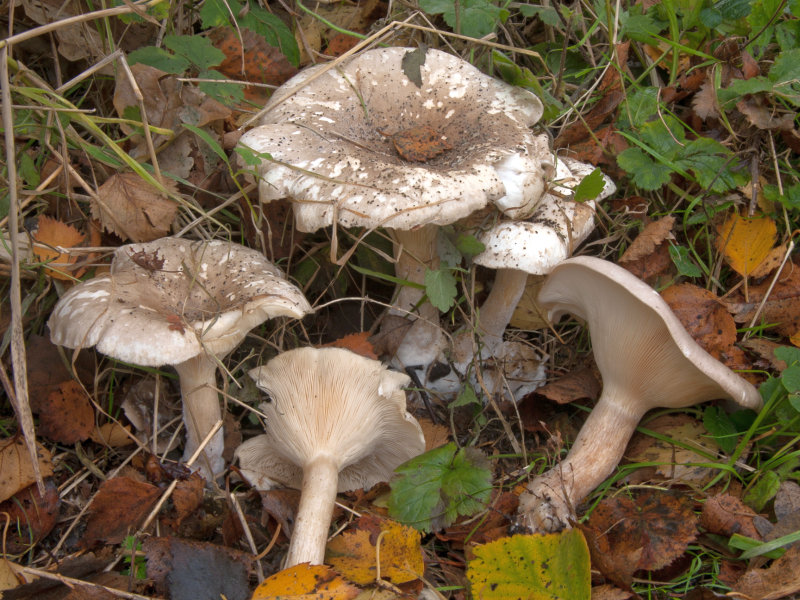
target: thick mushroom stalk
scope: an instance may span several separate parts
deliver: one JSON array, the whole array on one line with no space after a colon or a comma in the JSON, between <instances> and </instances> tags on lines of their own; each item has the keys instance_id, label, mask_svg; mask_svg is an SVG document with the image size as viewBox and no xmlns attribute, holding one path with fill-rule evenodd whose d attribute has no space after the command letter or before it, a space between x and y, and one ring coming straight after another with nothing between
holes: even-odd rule
<instances>
[{"instance_id":1,"label":"thick mushroom stalk","mask_svg":"<svg viewBox=\"0 0 800 600\"><path fill-rule=\"evenodd\" d=\"M267 415L267 433L249 440L236 450L242 474L258 489L269 489L276 483L303 490L291 537L286 567L301 563L322 564L337 492L370 487L389 478L396 466L425 451L425 440L419 424L405 409L406 399L401 387L411 381L407 375L388 370L380 363L337 348L302 348L283 353L264 366L250 372L258 387L269 395L270 401L259 408Z\"/></svg>"},{"instance_id":2,"label":"thick mushroom stalk","mask_svg":"<svg viewBox=\"0 0 800 600\"><path fill-rule=\"evenodd\" d=\"M731 399L744 407L759 410L763 401L755 388L712 357L693 340L658 293L626 270L612 263L591 257L580 257L564 261L551 272L539 295L539 303L549 310L550 319L555 322L567 312L588 324L595 359L603 379L603 393L565 460L553 469L535 479L521 498L520 513L522 522L534 531L547 532L569 527L568 518L574 518L573 508L610 475L618 463L638 422L647 411L656 408L682 408L713 399Z\"/></svg>"},{"instance_id":3,"label":"thick mushroom stalk","mask_svg":"<svg viewBox=\"0 0 800 600\"><path fill-rule=\"evenodd\" d=\"M236 347L253 327L274 316L301 317L311 309L300 290L286 280L282 272L259 253L239 245L221 241L197 242L176 238L163 238L153 242L123 246L116 250L110 273L75 286L60 299L49 322L52 342L72 348L97 347L98 351L131 364L154 367L173 365L180 375L187 438L185 457L192 455L221 416L216 379L217 362ZM209 482L223 469L223 434L221 429L205 448L198 465Z\"/></svg>"}]
</instances>

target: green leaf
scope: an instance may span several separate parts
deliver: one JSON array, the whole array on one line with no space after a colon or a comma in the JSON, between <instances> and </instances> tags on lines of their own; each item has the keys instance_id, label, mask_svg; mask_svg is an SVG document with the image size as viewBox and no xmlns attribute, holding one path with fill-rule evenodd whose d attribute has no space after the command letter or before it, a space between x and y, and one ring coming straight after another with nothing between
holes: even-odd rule
<instances>
[{"instance_id":1,"label":"green leaf","mask_svg":"<svg viewBox=\"0 0 800 600\"><path fill-rule=\"evenodd\" d=\"M442 14L446 23L452 28L456 26L455 1L459 1L460 24L461 34L469 37L480 38L492 33L500 20L502 11L499 7L484 0L420 0L419 5L422 10L430 14Z\"/></svg>"},{"instance_id":2,"label":"green leaf","mask_svg":"<svg viewBox=\"0 0 800 600\"><path fill-rule=\"evenodd\" d=\"M641 127L657 113L657 95L660 88L652 87L645 87L637 90L623 102L620 113L619 122L620 127L625 128L637 128Z\"/></svg>"},{"instance_id":3,"label":"green leaf","mask_svg":"<svg viewBox=\"0 0 800 600\"><path fill-rule=\"evenodd\" d=\"M620 21L623 26L623 31L630 37L635 40L642 41L647 41L655 35L659 34L661 30L660 26L656 24L652 17L648 15L635 15L628 17L624 22Z\"/></svg>"},{"instance_id":4,"label":"green leaf","mask_svg":"<svg viewBox=\"0 0 800 600\"><path fill-rule=\"evenodd\" d=\"M587 176L582 180L576 188L573 200L576 202L583 202L587 200L593 200L603 192L605 185L605 181L602 173L600 169L596 168Z\"/></svg>"},{"instance_id":5,"label":"green leaf","mask_svg":"<svg viewBox=\"0 0 800 600\"><path fill-rule=\"evenodd\" d=\"M778 23L775 28L775 35L778 43L782 51L786 51L798 48L800 39L800 20L787 20Z\"/></svg>"},{"instance_id":6,"label":"green leaf","mask_svg":"<svg viewBox=\"0 0 800 600\"><path fill-rule=\"evenodd\" d=\"M40 181L39 173L33 160L27 152L22 152L19 156L19 173L22 178L29 186L34 188L39 185Z\"/></svg>"},{"instance_id":7,"label":"green leaf","mask_svg":"<svg viewBox=\"0 0 800 600\"><path fill-rule=\"evenodd\" d=\"M800 365L794 364L788 367L782 372L780 380L784 388L790 393L796 393L800 391ZM775 352L776 358L778 355L777 348Z\"/></svg>"},{"instance_id":8,"label":"green leaf","mask_svg":"<svg viewBox=\"0 0 800 600\"><path fill-rule=\"evenodd\" d=\"M213 45L210 39L206 37L195 35L180 36L168 35L163 39L164 46L173 51L176 55L181 56L187 59L201 71L220 64L224 61L226 57L224 53Z\"/></svg>"},{"instance_id":9,"label":"green leaf","mask_svg":"<svg viewBox=\"0 0 800 600\"><path fill-rule=\"evenodd\" d=\"M739 558L742 559L749 559L758 556L766 555L768 556L773 552L784 549L782 547L792 544L800 540L800 531L794 532L769 542L761 543L757 546L744 552Z\"/></svg>"},{"instance_id":10,"label":"green leaf","mask_svg":"<svg viewBox=\"0 0 800 600\"><path fill-rule=\"evenodd\" d=\"M468 516L484 509L491 496L491 470L483 452L471 447L458 449L453 442L412 459L395 470L397 474L392 478L389 502L389 516L402 523L427 532L444 528L453 523L459 515Z\"/></svg>"},{"instance_id":11,"label":"green leaf","mask_svg":"<svg viewBox=\"0 0 800 600\"><path fill-rule=\"evenodd\" d=\"M702 277L702 270L692 262L690 258L688 249L682 246L670 245L669 250L670 256L681 276L694 277Z\"/></svg>"},{"instance_id":12,"label":"green leaf","mask_svg":"<svg viewBox=\"0 0 800 600\"><path fill-rule=\"evenodd\" d=\"M633 176L633 180L636 186L645 190L657 190L670 181L672 170L667 166L655 162L639 148L629 148L621 152L617 157L617 161L621 168Z\"/></svg>"},{"instance_id":13,"label":"green leaf","mask_svg":"<svg viewBox=\"0 0 800 600\"><path fill-rule=\"evenodd\" d=\"M737 432L742 433L747 432L755 421L758 415L753 409L743 409L742 410L738 410L729 415L729 418L736 428Z\"/></svg>"},{"instance_id":14,"label":"green leaf","mask_svg":"<svg viewBox=\"0 0 800 600\"><path fill-rule=\"evenodd\" d=\"M207 132L200 128L187 124L182 125L191 131L205 142L221 159L224 163L229 164L228 158L225 152L218 142L211 137Z\"/></svg>"},{"instance_id":15,"label":"green leaf","mask_svg":"<svg viewBox=\"0 0 800 600\"><path fill-rule=\"evenodd\" d=\"M150 47L144 47L133 52L128 55L128 61L131 65L140 63L158 69L167 73L176 74L181 74L191 66L191 62L185 57L171 54L162 48Z\"/></svg>"},{"instance_id":16,"label":"green leaf","mask_svg":"<svg viewBox=\"0 0 800 600\"><path fill-rule=\"evenodd\" d=\"M753 57L757 60L761 58L767 45L771 42L774 33L775 13L781 8L782 0L756 0L751 3L751 14L747 17L747 21L750 26L753 36L757 36L750 39L749 43Z\"/></svg>"},{"instance_id":17,"label":"green leaf","mask_svg":"<svg viewBox=\"0 0 800 600\"><path fill-rule=\"evenodd\" d=\"M449 406L452 408L474 404L481 406L483 405L476 395L474 389L471 384L467 382L464 388L454 402Z\"/></svg>"},{"instance_id":18,"label":"green leaf","mask_svg":"<svg viewBox=\"0 0 800 600\"><path fill-rule=\"evenodd\" d=\"M718 446L725 452L730 455L735 451L738 440L738 432L735 426L726 413L718 407L712 407L705 408L703 419L704 426L713 437Z\"/></svg>"},{"instance_id":19,"label":"green leaf","mask_svg":"<svg viewBox=\"0 0 800 600\"><path fill-rule=\"evenodd\" d=\"M700 185L704 188L720 193L745 184L749 176L739 171L735 171L730 167L735 163L724 158L731 154L729 150L716 141L708 138L699 138L687 144L679 152L679 157L675 162L679 167L692 172Z\"/></svg>"},{"instance_id":20,"label":"green leaf","mask_svg":"<svg viewBox=\"0 0 800 600\"><path fill-rule=\"evenodd\" d=\"M680 144L685 143L685 132L681 123L673 117L669 116L665 116L663 120L659 119L647 122L642 125L640 135L642 142L661 156L667 160L673 160L678 154L681 148Z\"/></svg>"},{"instance_id":21,"label":"green leaf","mask_svg":"<svg viewBox=\"0 0 800 600\"><path fill-rule=\"evenodd\" d=\"M239 20L240 27L251 29L263 37L270 46L279 48L293 66L298 67L300 58L300 54L296 39L290 28L278 17L251 3L247 15Z\"/></svg>"},{"instance_id":22,"label":"green leaf","mask_svg":"<svg viewBox=\"0 0 800 600\"><path fill-rule=\"evenodd\" d=\"M391 282L392 283L419 289L425 289L424 285L405 280L391 275L387 275L381 272L374 271L351 264L350 266L359 273L379 279Z\"/></svg>"},{"instance_id":23,"label":"green leaf","mask_svg":"<svg viewBox=\"0 0 800 600\"><path fill-rule=\"evenodd\" d=\"M589 600L591 596L591 574L589 548L583 535L578 528L549 535L516 535L473 548L476 558L468 563L467 576L471 584L472 597L484 600L504 600L519 599L542 600Z\"/></svg>"},{"instance_id":24,"label":"green leaf","mask_svg":"<svg viewBox=\"0 0 800 600\"><path fill-rule=\"evenodd\" d=\"M256 167L260 166L262 162L261 158L257 156L253 151L247 148L241 146L237 146L233 151L241 156L247 166L252 166Z\"/></svg>"},{"instance_id":25,"label":"green leaf","mask_svg":"<svg viewBox=\"0 0 800 600\"><path fill-rule=\"evenodd\" d=\"M520 6L520 13L526 17L531 17L538 16L541 21L547 25L554 26L562 25L562 22L556 11L553 7L545 6L539 6L524 4Z\"/></svg>"},{"instance_id":26,"label":"green leaf","mask_svg":"<svg viewBox=\"0 0 800 600\"><path fill-rule=\"evenodd\" d=\"M452 226L446 226L440 228L437 234L437 255L439 256L441 263L446 265L451 268L458 266L462 261L462 256L459 250L451 240L450 237L455 235L454 231Z\"/></svg>"},{"instance_id":27,"label":"green leaf","mask_svg":"<svg viewBox=\"0 0 800 600\"><path fill-rule=\"evenodd\" d=\"M419 47L411 51L407 51L403 56L401 60L401 67L403 72L409 80L415 84L418 88L422 86L422 82L421 67L426 63L427 53L428 46L420 43Z\"/></svg>"},{"instance_id":28,"label":"green leaf","mask_svg":"<svg viewBox=\"0 0 800 600\"><path fill-rule=\"evenodd\" d=\"M201 9L200 13L203 29L208 29L219 26L225 26L233 28L231 11L234 15L238 15L242 9L241 3L237 0L205 0Z\"/></svg>"},{"instance_id":29,"label":"green leaf","mask_svg":"<svg viewBox=\"0 0 800 600\"><path fill-rule=\"evenodd\" d=\"M244 89L242 85L228 80L224 75L214 70L208 70L199 72L199 78L204 79L212 79L219 80L221 83L208 82L206 81L199 83L198 88L204 93L225 105L231 106L244 101Z\"/></svg>"},{"instance_id":30,"label":"green leaf","mask_svg":"<svg viewBox=\"0 0 800 600\"><path fill-rule=\"evenodd\" d=\"M762 548L765 544L734 532L728 544L731 548L748 551ZM762 554L771 559L780 558L786 551L782 549L766 551Z\"/></svg>"},{"instance_id":31,"label":"green leaf","mask_svg":"<svg viewBox=\"0 0 800 600\"><path fill-rule=\"evenodd\" d=\"M701 11L699 15L700 22L709 29L714 29L722 23L723 19L721 12L717 9L713 8L708 8Z\"/></svg>"},{"instance_id":32,"label":"green leaf","mask_svg":"<svg viewBox=\"0 0 800 600\"><path fill-rule=\"evenodd\" d=\"M732 21L745 17L750 13L751 9L749 0L721 0L714 5L714 6L720 13L725 20Z\"/></svg>"},{"instance_id":33,"label":"green leaf","mask_svg":"<svg viewBox=\"0 0 800 600\"><path fill-rule=\"evenodd\" d=\"M457 239L455 244L457 249L464 255L470 257L478 255L486 250L486 246L473 235L460 234Z\"/></svg>"},{"instance_id":34,"label":"green leaf","mask_svg":"<svg viewBox=\"0 0 800 600\"><path fill-rule=\"evenodd\" d=\"M501 53L495 50L492 54L494 64L501 76L507 83L528 89L537 95L544 104L543 120L552 119L558 116L563 108L562 104L543 88L534 74L527 68L522 68Z\"/></svg>"},{"instance_id":35,"label":"green leaf","mask_svg":"<svg viewBox=\"0 0 800 600\"><path fill-rule=\"evenodd\" d=\"M781 483L780 478L777 474L771 471L766 471L756 485L749 490L742 498L743 502L752 508L757 512L761 512L768 501L774 497L777 493Z\"/></svg>"},{"instance_id":36,"label":"green leaf","mask_svg":"<svg viewBox=\"0 0 800 600\"><path fill-rule=\"evenodd\" d=\"M443 312L449 310L454 304L457 293L456 281L451 268L445 267L437 270L426 269L424 281L427 296L432 305Z\"/></svg>"},{"instance_id":37,"label":"green leaf","mask_svg":"<svg viewBox=\"0 0 800 600\"><path fill-rule=\"evenodd\" d=\"M774 349L774 355L777 359L785 362L789 366L800 364L800 348L796 348L787 346L782 346Z\"/></svg>"}]
</instances>

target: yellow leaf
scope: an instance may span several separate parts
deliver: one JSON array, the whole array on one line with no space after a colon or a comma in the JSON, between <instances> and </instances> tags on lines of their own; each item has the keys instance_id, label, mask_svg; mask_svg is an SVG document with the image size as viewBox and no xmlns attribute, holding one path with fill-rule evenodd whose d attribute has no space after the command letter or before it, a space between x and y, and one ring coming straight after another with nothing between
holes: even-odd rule
<instances>
[{"instance_id":1,"label":"yellow leaf","mask_svg":"<svg viewBox=\"0 0 800 600\"><path fill-rule=\"evenodd\" d=\"M548 323L546 318L547 312L538 305L537 300L539 292L545 280L545 276L535 275L529 275L524 293L513 313L510 323L513 327L525 330L536 330L548 327Z\"/></svg>"},{"instance_id":2,"label":"yellow leaf","mask_svg":"<svg viewBox=\"0 0 800 600\"><path fill-rule=\"evenodd\" d=\"M775 243L777 235L777 230L774 220L761 214L751 218L745 218L736 213L731 213L718 231L717 243L729 265L737 272L745 277L749 276L756 268L769 254Z\"/></svg>"},{"instance_id":3,"label":"yellow leaf","mask_svg":"<svg viewBox=\"0 0 800 600\"><path fill-rule=\"evenodd\" d=\"M101 444L106 445L113 448L126 446L135 443L134 439L126 433L131 431L130 426L123 426L118 423L112 422L108 422L99 427L95 427L94 431L90 435L90 439L95 442Z\"/></svg>"},{"instance_id":4,"label":"yellow leaf","mask_svg":"<svg viewBox=\"0 0 800 600\"><path fill-rule=\"evenodd\" d=\"M420 543L420 533L415 529L387 520L381 523L380 552L381 578L396 585L417 579L422 576L424 566ZM375 581L377 575L376 546L370 542L370 532L365 530L357 530L353 532L348 532L334 539L327 546L326 561L351 581L364 585Z\"/></svg>"},{"instance_id":5,"label":"yellow leaf","mask_svg":"<svg viewBox=\"0 0 800 600\"><path fill-rule=\"evenodd\" d=\"M6 500L21 490L36 482L28 448L22 435L0 440L0 501ZM39 469L43 478L53 474L50 452L43 446L37 443L37 450L39 461Z\"/></svg>"},{"instance_id":6,"label":"yellow leaf","mask_svg":"<svg viewBox=\"0 0 800 600\"><path fill-rule=\"evenodd\" d=\"M20 567L4 558L0 558L0 591L12 589L21 584L16 574L16 570Z\"/></svg>"},{"instance_id":7,"label":"yellow leaf","mask_svg":"<svg viewBox=\"0 0 800 600\"><path fill-rule=\"evenodd\" d=\"M263 581L254 592L251 600L351 600L359 594L360 590L346 581L337 573L325 565L311 565L303 563L284 570Z\"/></svg>"},{"instance_id":8,"label":"yellow leaf","mask_svg":"<svg viewBox=\"0 0 800 600\"><path fill-rule=\"evenodd\" d=\"M80 245L84 240L84 235L72 226L42 214L38 219L38 225L33 237L35 241L55 247L69 248ZM33 253L40 262L50 261L57 263L74 264L77 260L77 255L73 256L44 247L34 246ZM64 268L65 264L54 268L46 268L45 273L57 279L64 280L72 280L74 276L80 276L86 268L73 272L69 271L73 276L68 275Z\"/></svg>"}]
</instances>

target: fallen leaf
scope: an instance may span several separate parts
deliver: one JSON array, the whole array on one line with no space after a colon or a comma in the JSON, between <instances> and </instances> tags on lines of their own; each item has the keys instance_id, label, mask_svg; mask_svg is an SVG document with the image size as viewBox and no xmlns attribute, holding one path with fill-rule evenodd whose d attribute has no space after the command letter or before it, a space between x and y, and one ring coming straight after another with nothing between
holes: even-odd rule
<instances>
[{"instance_id":1,"label":"fallen leaf","mask_svg":"<svg viewBox=\"0 0 800 600\"><path fill-rule=\"evenodd\" d=\"M326 550L326 562L347 579L358 585L365 585L375 581L377 573L376 550L378 541L380 541L380 578L397 585L422 577L424 565L420 542L420 532L414 529L389 520L381 520L381 531L374 544L370 538L370 532L362 529L345 532L328 543Z\"/></svg>"},{"instance_id":2,"label":"fallen leaf","mask_svg":"<svg viewBox=\"0 0 800 600\"><path fill-rule=\"evenodd\" d=\"M651 221L634 240L622 256L619 261L624 262L638 260L650 255L655 251L657 246L661 245L664 241L674 239L672 233L672 229L675 223L675 217L667 216L657 221Z\"/></svg>"},{"instance_id":3,"label":"fallen leaf","mask_svg":"<svg viewBox=\"0 0 800 600\"><path fill-rule=\"evenodd\" d=\"M147 558L147 576L155 582L156 588L164 594L168 593L171 600L188 600L209 599L246 600L249 596L249 587L248 582L254 556L233 549L204 542L194 542L171 537L154 537L149 538L142 546Z\"/></svg>"},{"instance_id":4,"label":"fallen leaf","mask_svg":"<svg viewBox=\"0 0 800 600\"><path fill-rule=\"evenodd\" d=\"M287 537L291 537L293 526L299 506L300 495L300 491L288 489L277 489L264 492L260 492L263 508L266 514L273 517L281 526L283 532Z\"/></svg>"},{"instance_id":5,"label":"fallen leaf","mask_svg":"<svg viewBox=\"0 0 800 600\"><path fill-rule=\"evenodd\" d=\"M591 600L627 600L633 596L633 593L621 589L612 585L604 584L604 585L593 587L591 591Z\"/></svg>"},{"instance_id":6,"label":"fallen leaf","mask_svg":"<svg viewBox=\"0 0 800 600\"><path fill-rule=\"evenodd\" d=\"M92 441L99 444L113 448L123 447L135 443L130 434L131 430L130 425L123 426L116 422L109 422L94 428L89 437Z\"/></svg>"},{"instance_id":7,"label":"fallen leaf","mask_svg":"<svg viewBox=\"0 0 800 600\"><path fill-rule=\"evenodd\" d=\"M591 593L590 559L587 544L580 530L574 529L548 535L517 535L474 548L475 559L468 563L467 572L473 597L488 600L508 600L520 598L539 599L552 599L589 600Z\"/></svg>"},{"instance_id":8,"label":"fallen leaf","mask_svg":"<svg viewBox=\"0 0 800 600\"><path fill-rule=\"evenodd\" d=\"M444 138L431 127L427 125L423 125L392 134L379 132L390 138L400 156L409 162L424 162L444 152L453 148Z\"/></svg>"},{"instance_id":9,"label":"fallen leaf","mask_svg":"<svg viewBox=\"0 0 800 600\"><path fill-rule=\"evenodd\" d=\"M665 41L659 41L658 46L653 46L649 44L644 44L643 48L648 57L654 62L662 61L658 64L671 73L673 70L673 53L669 44ZM679 56L676 75L686 72L691 65L691 58L688 54L681 52ZM691 42L684 37L680 43L687 44Z\"/></svg>"},{"instance_id":10,"label":"fallen leaf","mask_svg":"<svg viewBox=\"0 0 800 600\"><path fill-rule=\"evenodd\" d=\"M451 433L450 428L442 425L435 424L428 418L423 417L417 419L423 431L426 445L425 451L434 449L448 443Z\"/></svg>"},{"instance_id":11,"label":"fallen leaf","mask_svg":"<svg viewBox=\"0 0 800 600\"><path fill-rule=\"evenodd\" d=\"M327 347L342 348L364 357L371 359L377 359L378 355L376 354L372 345L369 340L370 336L369 332L362 332L347 335L331 343L323 345L319 347Z\"/></svg>"},{"instance_id":12,"label":"fallen leaf","mask_svg":"<svg viewBox=\"0 0 800 600\"><path fill-rule=\"evenodd\" d=\"M685 552L688 546L697 536L697 517L694 512L694 504L691 498L679 493L659 491L638 496L634 499L619 497L603 500L590 515L587 526L604 533L603 538L608 545L608 552L622 556L642 548L637 566L639 569L656 570L666 566Z\"/></svg>"},{"instance_id":13,"label":"fallen leaf","mask_svg":"<svg viewBox=\"0 0 800 600\"><path fill-rule=\"evenodd\" d=\"M800 548L794 546L772 564L768 569L754 569L742 576L733 588L731 595L736 598L767 600L778 600L800 591Z\"/></svg>"},{"instance_id":14,"label":"fallen leaf","mask_svg":"<svg viewBox=\"0 0 800 600\"><path fill-rule=\"evenodd\" d=\"M18 566L5 558L0 558L0 592L14 588L18 586L22 583L16 574L16 569L20 568Z\"/></svg>"},{"instance_id":15,"label":"fallen leaf","mask_svg":"<svg viewBox=\"0 0 800 600\"><path fill-rule=\"evenodd\" d=\"M97 194L102 201L102 205L92 203L92 215L100 220L105 229L116 234L122 239L137 242L148 242L166 236L178 210L178 204L166 197L135 173L114 173L98 190ZM167 189L174 191L176 186L170 179L164 179L164 184Z\"/></svg>"},{"instance_id":16,"label":"fallen leaf","mask_svg":"<svg viewBox=\"0 0 800 600\"><path fill-rule=\"evenodd\" d=\"M549 325L547 318L547 311L541 308L538 304L536 300L545 280L545 276L535 275L529 275L526 284L524 292L513 313L509 323L511 326L519 329L531 331L547 328Z\"/></svg>"},{"instance_id":17,"label":"fallen leaf","mask_svg":"<svg viewBox=\"0 0 800 600\"><path fill-rule=\"evenodd\" d=\"M85 23L74 23L57 28L53 33L58 43L58 52L66 59L73 62L88 59L92 62L96 59L102 58L103 41L99 33L92 25ZM43 25L64 20L77 15L80 8L71 4L65 5L57 0L24 0L22 4L26 15L33 21L39 25Z\"/></svg>"},{"instance_id":18,"label":"fallen leaf","mask_svg":"<svg viewBox=\"0 0 800 600\"><path fill-rule=\"evenodd\" d=\"M789 131L794 129L794 114L785 112L781 114L776 114L777 107L767 105L764 99L751 95L736 104L736 108L744 115L750 123L759 129L772 131L781 130Z\"/></svg>"},{"instance_id":19,"label":"fallen leaf","mask_svg":"<svg viewBox=\"0 0 800 600\"><path fill-rule=\"evenodd\" d=\"M701 86L699 90L694 96L692 102L692 106L695 112L702 120L713 119L718 119L721 115L716 93L715 85L709 76Z\"/></svg>"},{"instance_id":20,"label":"fallen leaf","mask_svg":"<svg viewBox=\"0 0 800 600\"><path fill-rule=\"evenodd\" d=\"M750 274L751 277L756 278L764 277L780 266L787 251L787 244L783 244L772 249L764 259Z\"/></svg>"},{"instance_id":21,"label":"fallen leaf","mask_svg":"<svg viewBox=\"0 0 800 600\"><path fill-rule=\"evenodd\" d=\"M774 220L764 215L758 215L752 218L741 217L737 212L730 214L718 230L717 244L731 268L741 275L746 277L750 275L755 269L769 254L775 243L777 235L777 229Z\"/></svg>"},{"instance_id":22,"label":"fallen leaf","mask_svg":"<svg viewBox=\"0 0 800 600\"><path fill-rule=\"evenodd\" d=\"M360 6L338 2L330 4L318 5L314 9L318 16L306 15L298 22L295 35L300 52L300 65L311 61L309 50L313 53L320 53L323 43L323 39L330 39L332 30L325 22L329 23L339 28L351 31L368 30L375 20L381 18L386 14L380 14L381 0L368 0Z\"/></svg>"},{"instance_id":23,"label":"fallen leaf","mask_svg":"<svg viewBox=\"0 0 800 600\"><path fill-rule=\"evenodd\" d=\"M478 544L483 544L507 537L509 528L515 522L517 510L519 506L519 496L511 492L499 492L494 490L486 516L476 523L473 519L462 519L465 523L458 523L445 529L444 532L436 534L439 539L445 541L456 541L462 543L469 541Z\"/></svg>"},{"instance_id":24,"label":"fallen leaf","mask_svg":"<svg viewBox=\"0 0 800 600\"><path fill-rule=\"evenodd\" d=\"M328 41L326 53L329 56L338 57L351 49L361 42L360 38L350 35L342 33L338 33ZM355 33L364 33L364 31L358 31Z\"/></svg>"},{"instance_id":25,"label":"fallen leaf","mask_svg":"<svg viewBox=\"0 0 800 600\"><path fill-rule=\"evenodd\" d=\"M180 525L183 520L199 508L203 501L204 495L205 479L195 471L187 479L179 480L171 497L175 513L175 517L164 521L166 524L176 530Z\"/></svg>"},{"instance_id":26,"label":"fallen leaf","mask_svg":"<svg viewBox=\"0 0 800 600\"><path fill-rule=\"evenodd\" d=\"M632 591L631 585L633 580L633 573L637 571L639 562L643 551L643 547L629 547L612 549L610 542L606 539L605 532L600 531L586 524L578 523L577 528L584 533L590 553L592 567L601 573L603 577L623 589Z\"/></svg>"},{"instance_id":27,"label":"fallen leaf","mask_svg":"<svg viewBox=\"0 0 800 600\"><path fill-rule=\"evenodd\" d=\"M774 353L776 348L786 347L779 344L765 339L755 338L750 338L741 342L740 345L753 352L761 358L767 361L769 367L779 372L781 372L787 368L786 362L776 358Z\"/></svg>"},{"instance_id":28,"label":"fallen leaf","mask_svg":"<svg viewBox=\"0 0 800 600\"><path fill-rule=\"evenodd\" d=\"M133 535L140 524L155 505L162 491L158 487L123 476L119 476L104 482L98 490L90 507L86 530L79 546L89 548L100 542L111 544L118 544L128 535Z\"/></svg>"},{"instance_id":29,"label":"fallen leaf","mask_svg":"<svg viewBox=\"0 0 800 600\"><path fill-rule=\"evenodd\" d=\"M535 390L532 394L545 397L550 400L559 404L564 404L584 399L595 400L599 397L601 385L587 365L581 364L572 371L561 377L557 380Z\"/></svg>"},{"instance_id":30,"label":"fallen leaf","mask_svg":"<svg viewBox=\"0 0 800 600\"><path fill-rule=\"evenodd\" d=\"M638 260L635 260L619 264L624 268L640 279L646 282L651 282L653 278L657 277L667 272L673 267L673 262L669 250L670 244L662 244L657 246L653 253Z\"/></svg>"},{"instance_id":31,"label":"fallen leaf","mask_svg":"<svg viewBox=\"0 0 800 600\"><path fill-rule=\"evenodd\" d=\"M52 478L46 478L45 483L45 495L41 496L36 484L31 485L0 504L0 514L6 513L13 525L9 530L5 542L8 552L15 554L23 554L49 534L55 526L60 513L61 501L57 487Z\"/></svg>"},{"instance_id":32,"label":"fallen leaf","mask_svg":"<svg viewBox=\"0 0 800 600\"><path fill-rule=\"evenodd\" d=\"M716 295L709 291L691 284L686 283L671 286L660 293L662 297L672 310L694 340L705 350L715 358L720 359L721 353L730 351L736 339L736 326L733 319L719 302Z\"/></svg>"},{"instance_id":33,"label":"fallen leaf","mask_svg":"<svg viewBox=\"0 0 800 600\"><path fill-rule=\"evenodd\" d=\"M83 243L85 236L72 226L42 214L37 221L37 228L33 234L34 240L54 248L59 246L66 249L78 246ZM33 253L40 262L48 261L56 263L65 263L71 265L77 262L78 256L60 252L56 250L34 245ZM85 266L75 271L64 265L54 266L45 268L45 274L60 280L71 281L79 277L86 271Z\"/></svg>"},{"instance_id":34,"label":"fallen leaf","mask_svg":"<svg viewBox=\"0 0 800 600\"><path fill-rule=\"evenodd\" d=\"M774 502L774 512L779 521L791 514L800 511L800 486L796 483L792 481L782 481Z\"/></svg>"},{"instance_id":35,"label":"fallen leaf","mask_svg":"<svg viewBox=\"0 0 800 600\"><path fill-rule=\"evenodd\" d=\"M30 457L26 443L21 435L17 435L0 441L0 501L4 501L36 482ZM37 453L39 460L39 470L43 478L51 476L53 471L50 452L37 442Z\"/></svg>"},{"instance_id":36,"label":"fallen leaf","mask_svg":"<svg viewBox=\"0 0 800 600\"><path fill-rule=\"evenodd\" d=\"M94 411L88 397L80 384L71 380L61 384L51 391L45 399L40 397L36 402L31 402L31 409L39 415L39 423L37 427L37 433L54 442L70 445L88 439L95 428Z\"/></svg>"},{"instance_id":37,"label":"fallen leaf","mask_svg":"<svg viewBox=\"0 0 800 600\"><path fill-rule=\"evenodd\" d=\"M754 511L743 503L739 498L726 494L721 494L708 499L704 505L700 516L699 525L710 533L729 537L736 533L760 541L762 537L752 522L756 515Z\"/></svg>"},{"instance_id":38,"label":"fallen leaf","mask_svg":"<svg viewBox=\"0 0 800 600\"><path fill-rule=\"evenodd\" d=\"M397 350L414 322L415 321L396 315L386 315L381 323L381 327L379 333L367 339L372 345L376 354L381 355L395 355Z\"/></svg>"},{"instance_id":39,"label":"fallen leaf","mask_svg":"<svg viewBox=\"0 0 800 600\"><path fill-rule=\"evenodd\" d=\"M303 563L284 570L263 581L256 589L251 600L279 600L283 599L304 600L350 600L358 596L360 590L346 581L338 574L330 568L324 565L311 565Z\"/></svg>"}]
</instances>

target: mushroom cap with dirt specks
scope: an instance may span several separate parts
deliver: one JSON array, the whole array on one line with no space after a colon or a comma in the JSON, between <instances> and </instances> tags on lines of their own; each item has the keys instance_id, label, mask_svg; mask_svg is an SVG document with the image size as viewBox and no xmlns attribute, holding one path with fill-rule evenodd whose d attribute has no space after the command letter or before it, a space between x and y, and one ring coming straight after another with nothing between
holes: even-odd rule
<instances>
[{"instance_id":1,"label":"mushroom cap with dirt specks","mask_svg":"<svg viewBox=\"0 0 800 600\"><path fill-rule=\"evenodd\" d=\"M540 305L549 311L549 319L556 323L563 314L570 314L586 322L589 327L596 363L603 376L604 395L624 398L627 403L638 403L640 412L659 407L683 408L708 400L724 398L734 400L743 407L759 410L763 401L755 387L716 360L695 342L666 303L656 291L628 271L608 261L592 257L578 257L564 261L554 268L537 297Z\"/></svg>"},{"instance_id":2,"label":"mushroom cap with dirt specks","mask_svg":"<svg viewBox=\"0 0 800 600\"><path fill-rule=\"evenodd\" d=\"M49 322L52 342L72 348L96 346L99 352L132 364L154 367L181 363L207 350L216 355L223 355L233 349L253 327L274 316L301 317L312 309L301 291L287 280L281 271L258 252L233 243L220 241L200 242L168 237L151 242L122 246L116 250L110 271L76 286L60 299ZM163 259L163 266L153 271L136 263L131 256L144 251L140 257Z\"/></svg>"},{"instance_id":3,"label":"mushroom cap with dirt specks","mask_svg":"<svg viewBox=\"0 0 800 600\"><path fill-rule=\"evenodd\" d=\"M338 492L371 487L379 482L388 480L397 466L425 451L425 443L421 426L406 410L406 396L401 387L411 382L407 375L386 369L381 363L338 348L301 348L285 352L249 373L259 387L269 395L270 401L259 406L267 417L267 433L249 440L236 450L242 471L256 480L267 478L289 487L300 488L303 480L303 468L320 455L333 457L339 467Z\"/></svg>"},{"instance_id":4,"label":"mushroom cap with dirt specks","mask_svg":"<svg viewBox=\"0 0 800 600\"><path fill-rule=\"evenodd\" d=\"M511 217L530 215L543 194L546 172L552 168L552 153L529 129L542 116L542 104L534 94L485 75L464 60L430 48L421 69L422 87L417 87L403 72L402 59L412 49L395 47L364 52L305 85L311 75L324 66L311 67L285 84L272 98L260 126L242 136L240 144L271 155L274 161L264 161L260 168L260 196L264 202L291 196L296 202L294 207L298 229L310 232L337 222L346 227L379 225L406 230L425 223L449 224L495 201ZM390 135L423 126L430 127L453 148L421 163L408 162L394 149Z\"/></svg>"}]
</instances>

